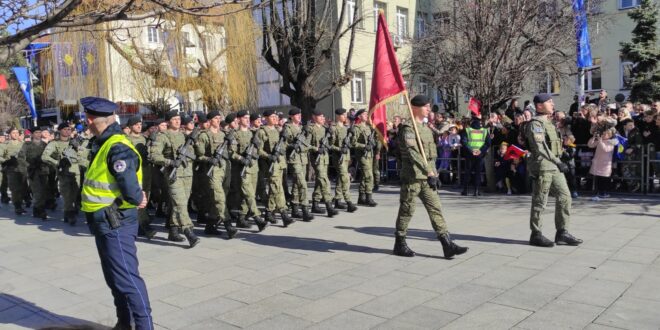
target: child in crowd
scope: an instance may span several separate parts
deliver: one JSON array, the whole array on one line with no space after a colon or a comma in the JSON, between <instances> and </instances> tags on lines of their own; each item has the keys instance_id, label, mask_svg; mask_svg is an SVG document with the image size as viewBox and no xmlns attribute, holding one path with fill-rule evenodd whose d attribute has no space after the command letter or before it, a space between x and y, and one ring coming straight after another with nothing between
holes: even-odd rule
<instances>
[{"instance_id":1,"label":"child in crowd","mask_svg":"<svg viewBox=\"0 0 660 330\"><path fill-rule=\"evenodd\" d=\"M507 194L510 195L511 191L510 183L506 179L507 173L509 170L511 161L505 160L505 156L508 148L508 143L503 141L500 145L498 150L494 157L494 167L496 182L496 186L499 191L503 191L506 187L507 190Z\"/></svg>"},{"instance_id":2,"label":"child in crowd","mask_svg":"<svg viewBox=\"0 0 660 330\"><path fill-rule=\"evenodd\" d=\"M599 201L600 199L609 197L608 193L610 178L612 171L612 161L614 149L618 142L615 136L616 132L613 127L608 127L599 132L596 132L592 138L588 142L588 147L596 149L594 155L590 168L590 172L594 177L596 185L596 190L597 194L591 199L594 201Z\"/></svg>"},{"instance_id":3,"label":"child in crowd","mask_svg":"<svg viewBox=\"0 0 660 330\"><path fill-rule=\"evenodd\" d=\"M522 194L526 193L526 168L523 157L515 157L517 158L512 158L512 162L510 164L509 170L506 177L508 190L506 195L510 195L513 193L518 194Z\"/></svg>"}]
</instances>

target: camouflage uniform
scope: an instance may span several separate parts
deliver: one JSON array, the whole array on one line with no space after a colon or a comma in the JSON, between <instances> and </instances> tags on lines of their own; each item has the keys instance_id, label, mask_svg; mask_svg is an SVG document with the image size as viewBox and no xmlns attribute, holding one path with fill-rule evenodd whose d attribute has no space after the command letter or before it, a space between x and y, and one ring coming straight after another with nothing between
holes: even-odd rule
<instances>
[{"instance_id":1,"label":"camouflage uniform","mask_svg":"<svg viewBox=\"0 0 660 330\"><path fill-rule=\"evenodd\" d=\"M307 189L306 170L308 162L309 137L305 130L302 126L291 123L287 123L284 127L284 131L287 141L287 155L288 173L292 176L291 203L292 210L291 215L295 218L302 218L305 222L313 219L308 209ZM305 143L296 143L298 138ZM300 212L302 209L302 215Z\"/></svg>"},{"instance_id":2,"label":"camouflage uniform","mask_svg":"<svg viewBox=\"0 0 660 330\"><path fill-rule=\"evenodd\" d=\"M11 193L11 199L17 214L21 214L25 212L23 208L23 204L26 191L26 182L25 178L27 170L27 164L23 162L19 162L18 157L19 152L22 148L23 142L16 140L11 140L7 142L0 155L0 161L3 165L6 172L6 177L8 180L8 186Z\"/></svg>"}]
</instances>

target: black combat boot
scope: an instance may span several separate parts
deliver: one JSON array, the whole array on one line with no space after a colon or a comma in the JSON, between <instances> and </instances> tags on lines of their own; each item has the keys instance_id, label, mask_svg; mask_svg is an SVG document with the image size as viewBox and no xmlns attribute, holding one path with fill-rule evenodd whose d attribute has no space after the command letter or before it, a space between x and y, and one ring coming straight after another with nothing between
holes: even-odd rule
<instances>
[{"instance_id":1,"label":"black combat boot","mask_svg":"<svg viewBox=\"0 0 660 330\"><path fill-rule=\"evenodd\" d=\"M217 227L218 219L213 219L207 218L206 221L204 232L207 235L212 235L219 236L223 234L217 229Z\"/></svg>"},{"instance_id":2,"label":"black combat boot","mask_svg":"<svg viewBox=\"0 0 660 330\"><path fill-rule=\"evenodd\" d=\"M314 213L321 214L325 213L319 206L319 202L317 201L312 201L312 205L311 212Z\"/></svg>"},{"instance_id":3,"label":"black combat boot","mask_svg":"<svg viewBox=\"0 0 660 330\"><path fill-rule=\"evenodd\" d=\"M166 216L166 214L164 211L164 202L160 202L159 204L158 202L158 206L156 210L155 215L157 217L162 218Z\"/></svg>"},{"instance_id":4,"label":"black combat boot","mask_svg":"<svg viewBox=\"0 0 660 330\"><path fill-rule=\"evenodd\" d=\"M310 213L308 208L305 206L301 206L302 210L302 220L306 222L309 222L313 220L314 218L314 216Z\"/></svg>"},{"instance_id":5,"label":"black combat boot","mask_svg":"<svg viewBox=\"0 0 660 330\"><path fill-rule=\"evenodd\" d=\"M449 234L449 233L440 235L438 238L443 246L444 257L447 259L451 259L453 256L458 255L465 253L469 249L466 247L462 247L454 243Z\"/></svg>"},{"instance_id":6,"label":"black combat boot","mask_svg":"<svg viewBox=\"0 0 660 330\"><path fill-rule=\"evenodd\" d=\"M138 235L144 236L145 237L149 240L151 240L156 234L156 232L149 224L139 225Z\"/></svg>"},{"instance_id":7,"label":"black combat boot","mask_svg":"<svg viewBox=\"0 0 660 330\"><path fill-rule=\"evenodd\" d=\"M553 247L554 243L543 235L540 231L533 231L530 237L530 245L534 246L543 247Z\"/></svg>"},{"instance_id":8,"label":"black combat boot","mask_svg":"<svg viewBox=\"0 0 660 330\"><path fill-rule=\"evenodd\" d=\"M379 189L379 185L378 183L374 183L372 190L372 191L377 192Z\"/></svg>"},{"instance_id":9,"label":"black combat boot","mask_svg":"<svg viewBox=\"0 0 660 330\"><path fill-rule=\"evenodd\" d=\"M303 214L301 212L298 204L291 204L291 217L294 218L303 218Z\"/></svg>"},{"instance_id":10,"label":"black combat boot","mask_svg":"<svg viewBox=\"0 0 660 330\"><path fill-rule=\"evenodd\" d=\"M252 225L248 222L246 221L244 216L241 215L237 218L236 223L236 227L246 229L250 229Z\"/></svg>"},{"instance_id":11,"label":"black combat boot","mask_svg":"<svg viewBox=\"0 0 660 330\"><path fill-rule=\"evenodd\" d=\"M200 237L199 239L194 233L192 229L193 228L188 227L184 229L183 232L185 236L188 241L190 248L192 248L196 246L200 241Z\"/></svg>"},{"instance_id":12,"label":"black combat boot","mask_svg":"<svg viewBox=\"0 0 660 330\"><path fill-rule=\"evenodd\" d=\"M374 207L378 205L372 198L372 194L366 194L365 201L366 204L365 205L370 207Z\"/></svg>"},{"instance_id":13,"label":"black combat boot","mask_svg":"<svg viewBox=\"0 0 660 330\"><path fill-rule=\"evenodd\" d=\"M232 226L232 222L229 220L227 220L223 222L223 223L227 232L228 238L229 239L231 239L237 235L238 230Z\"/></svg>"},{"instance_id":14,"label":"black combat boot","mask_svg":"<svg viewBox=\"0 0 660 330\"><path fill-rule=\"evenodd\" d=\"M75 226L77 221L77 215L75 211L69 211L65 217L65 219L70 226Z\"/></svg>"},{"instance_id":15,"label":"black combat boot","mask_svg":"<svg viewBox=\"0 0 660 330\"><path fill-rule=\"evenodd\" d=\"M360 192L359 195L357 203L359 205L367 205L366 198L365 199L365 194Z\"/></svg>"},{"instance_id":16,"label":"black combat boot","mask_svg":"<svg viewBox=\"0 0 660 330\"><path fill-rule=\"evenodd\" d=\"M347 203L347 211L351 213L357 210L358 209L356 205L349 201Z\"/></svg>"},{"instance_id":17,"label":"black combat boot","mask_svg":"<svg viewBox=\"0 0 660 330\"><path fill-rule=\"evenodd\" d=\"M180 235L179 227L173 226L172 225L169 229L169 231L168 240L176 242L181 242L185 240L185 238Z\"/></svg>"},{"instance_id":18,"label":"black combat boot","mask_svg":"<svg viewBox=\"0 0 660 330\"><path fill-rule=\"evenodd\" d=\"M33 208L33 217L42 219L43 221L47 220L47 212L42 208Z\"/></svg>"},{"instance_id":19,"label":"black combat boot","mask_svg":"<svg viewBox=\"0 0 660 330\"><path fill-rule=\"evenodd\" d=\"M343 210L347 209L347 205L343 203L341 203L339 199L334 199L334 208L336 209Z\"/></svg>"},{"instance_id":20,"label":"black combat boot","mask_svg":"<svg viewBox=\"0 0 660 330\"><path fill-rule=\"evenodd\" d=\"M254 216L253 218L258 228L258 232L261 232L267 227L268 223L267 221L258 216Z\"/></svg>"},{"instance_id":21,"label":"black combat boot","mask_svg":"<svg viewBox=\"0 0 660 330\"><path fill-rule=\"evenodd\" d=\"M267 221L272 224L277 224L277 222L278 222L273 213L269 211L265 211L264 216L265 221Z\"/></svg>"},{"instance_id":22,"label":"black combat boot","mask_svg":"<svg viewBox=\"0 0 660 330\"><path fill-rule=\"evenodd\" d=\"M416 253L407 246L405 235L404 237L396 236L395 239L395 244L393 250L393 254L398 256L409 257L414 257Z\"/></svg>"},{"instance_id":23,"label":"black combat boot","mask_svg":"<svg viewBox=\"0 0 660 330\"><path fill-rule=\"evenodd\" d=\"M292 218L288 215L286 210L282 210L280 213L281 217L282 217L283 225L285 228L287 227L294 222L295 222L295 219Z\"/></svg>"},{"instance_id":24,"label":"black combat boot","mask_svg":"<svg viewBox=\"0 0 660 330\"><path fill-rule=\"evenodd\" d=\"M462 190L461 195L463 196L467 196L468 194L468 188L466 187Z\"/></svg>"},{"instance_id":25,"label":"black combat boot","mask_svg":"<svg viewBox=\"0 0 660 330\"><path fill-rule=\"evenodd\" d=\"M8 204L10 202L10 198L7 196L9 195L3 194L0 198L1 203L4 204Z\"/></svg>"},{"instance_id":26,"label":"black combat boot","mask_svg":"<svg viewBox=\"0 0 660 330\"><path fill-rule=\"evenodd\" d=\"M474 197L478 197L482 195L479 189L480 188L475 188L475 191L473 195Z\"/></svg>"},{"instance_id":27,"label":"black combat boot","mask_svg":"<svg viewBox=\"0 0 660 330\"><path fill-rule=\"evenodd\" d=\"M566 245L575 246L579 245L583 242L582 240L575 237L569 233L565 229L561 229L557 231L555 238L555 243L558 245Z\"/></svg>"},{"instance_id":28,"label":"black combat boot","mask_svg":"<svg viewBox=\"0 0 660 330\"><path fill-rule=\"evenodd\" d=\"M19 205L17 206L15 206L15 214L17 215L21 215L25 213L26 213L25 209L23 209L23 207Z\"/></svg>"},{"instance_id":29,"label":"black combat boot","mask_svg":"<svg viewBox=\"0 0 660 330\"><path fill-rule=\"evenodd\" d=\"M334 209L331 202L327 202L325 203L326 207L327 215L329 217L333 217L338 214L338 211Z\"/></svg>"},{"instance_id":30,"label":"black combat boot","mask_svg":"<svg viewBox=\"0 0 660 330\"><path fill-rule=\"evenodd\" d=\"M50 210L55 210L57 207L57 201L53 199L48 199L50 200L46 201L46 208Z\"/></svg>"}]
</instances>

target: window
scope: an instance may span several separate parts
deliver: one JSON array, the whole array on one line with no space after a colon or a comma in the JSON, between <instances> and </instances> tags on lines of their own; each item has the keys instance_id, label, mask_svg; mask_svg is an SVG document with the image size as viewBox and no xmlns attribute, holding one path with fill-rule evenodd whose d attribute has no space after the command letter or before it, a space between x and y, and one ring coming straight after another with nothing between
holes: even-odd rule
<instances>
[{"instance_id":1,"label":"window","mask_svg":"<svg viewBox=\"0 0 660 330\"><path fill-rule=\"evenodd\" d=\"M601 63L601 58L594 58L593 63L594 65L586 70L584 77L585 81L584 80L585 91L591 91L598 90L602 89Z\"/></svg>"},{"instance_id":2,"label":"window","mask_svg":"<svg viewBox=\"0 0 660 330\"><path fill-rule=\"evenodd\" d=\"M632 89L633 79L633 63L624 59L621 59L620 68L620 89L624 90L628 90Z\"/></svg>"},{"instance_id":3,"label":"window","mask_svg":"<svg viewBox=\"0 0 660 330\"><path fill-rule=\"evenodd\" d=\"M365 79L364 72L355 72L351 81L351 103L364 103L365 85L364 81Z\"/></svg>"},{"instance_id":4,"label":"window","mask_svg":"<svg viewBox=\"0 0 660 330\"><path fill-rule=\"evenodd\" d=\"M387 21L387 15L386 4L382 2L376 1L375 0L373 9L374 13L374 32L377 32L379 10L380 11L381 9L383 11L385 20Z\"/></svg>"},{"instance_id":5,"label":"window","mask_svg":"<svg viewBox=\"0 0 660 330\"><path fill-rule=\"evenodd\" d=\"M346 4L346 8L347 12L346 15L348 19L348 25L350 25L354 24L356 20L360 18L360 9L359 1L361 0L348 0ZM362 23L361 21L357 23L357 28L362 28ZM355 11L357 7L357 14Z\"/></svg>"},{"instance_id":6,"label":"window","mask_svg":"<svg viewBox=\"0 0 660 330\"><path fill-rule=\"evenodd\" d=\"M619 9L626 9L636 7L640 5L641 1L642 0L619 0Z\"/></svg>"},{"instance_id":7,"label":"window","mask_svg":"<svg viewBox=\"0 0 660 330\"><path fill-rule=\"evenodd\" d=\"M148 29L148 42L151 43L158 43L159 41L159 31L157 27L155 26L150 26L146 29Z\"/></svg>"},{"instance_id":8,"label":"window","mask_svg":"<svg viewBox=\"0 0 660 330\"><path fill-rule=\"evenodd\" d=\"M435 99L435 103L438 104L443 104L443 97L444 99L443 90L439 87L436 88Z\"/></svg>"},{"instance_id":9,"label":"window","mask_svg":"<svg viewBox=\"0 0 660 330\"><path fill-rule=\"evenodd\" d=\"M446 29L449 27L450 21L450 13L448 12L439 12L433 14L433 19L435 23L441 27L441 29Z\"/></svg>"},{"instance_id":10,"label":"window","mask_svg":"<svg viewBox=\"0 0 660 330\"><path fill-rule=\"evenodd\" d=\"M428 84L425 82L420 82L419 85L419 94L426 95L428 95Z\"/></svg>"},{"instance_id":11,"label":"window","mask_svg":"<svg viewBox=\"0 0 660 330\"><path fill-rule=\"evenodd\" d=\"M559 94L560 92L561 83L559 77L551 73L546 73L542 75L539 81L539 87L538 92L541 93Z\"/></svg>"},{"instance_id":12,"label":"window","mask_svg":"<svg viewBox=\"0 0 660 330\"><path fill-rule=\"evenodd\" d=\"M425 37L426 27L425 14L422 12L417 12L415 31L415 34L416 38L421 38Z\"/></svg>"},{"instance_id":13,"label":"window","mask_svg":"<svg viewBox=\"0 0 660 330\"><path fill-rule=\"evenodd\" d=\"M406 38L408 37L408 10L404 8L398 7L397 6L397 11L396 15L397 19L396 24L397 31L397 35Z\"/></svg>"}]
</instances>

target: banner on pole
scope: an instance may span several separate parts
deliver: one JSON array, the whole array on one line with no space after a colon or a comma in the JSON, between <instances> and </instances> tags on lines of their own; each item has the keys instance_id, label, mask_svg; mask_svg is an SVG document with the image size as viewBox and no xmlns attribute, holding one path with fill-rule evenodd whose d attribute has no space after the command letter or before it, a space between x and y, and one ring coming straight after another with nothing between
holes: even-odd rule
<instances>
[{"instance_id":1,"label":"banner on pole","mask_svg":"<svg viewBox=\"0 0 660 330\"><path fill-rule=\"evenodd\" d=\"M22 92L29 107L32 118L37 118L36 110L34 107L32 98L31 94L32 86L30 76L30 72L27 67L13 67L12 69L16 77Z\"/></svg>"}]
</instances>

